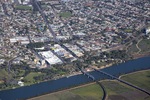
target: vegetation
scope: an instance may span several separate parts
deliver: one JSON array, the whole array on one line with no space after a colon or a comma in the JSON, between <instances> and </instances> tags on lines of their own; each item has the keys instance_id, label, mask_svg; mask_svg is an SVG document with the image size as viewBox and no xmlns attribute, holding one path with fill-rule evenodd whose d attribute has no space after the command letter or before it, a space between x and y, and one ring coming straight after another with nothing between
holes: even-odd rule
<instances>
[{"instance_id":1,"label":"vegetation","mask_svg":"<svg viewBox=\"0 0 150 100\"><path fill-rule=\"evenodd\" d=\"M134 54L138 52L139 51L136 46L136 44L132 44L132 45L128 47L128 52L126 53L130 54Z\"/></svg>"},{"instance_id":2,"label":"vegetation","mask_svg":"<svg viewBox=\"0 0 150 100\"><path fill-rule=\"evenodd\" d=\"M32 7L30 6L22 5L19 5L15 6L15 9L20 10L32 10Z\"/></svg>"},{"instance_id":3,"label":"vegetation","mask_svg":"<svg viewBox=\"0 0 150 100\"><path fill-rule=\"evenodd\" d=\"M42 42L39 42L35 43L31 43L27 45L27 47L32 49L36 48L40 48L44 46L44 43Z\"/></svg>"},{"instance_id":4,"label":"vegetation","mask_svg":"<svg viewBox=\"0 0 150 100\"><path fill-rule=\"evenodd\" d=\"M67 90L65 91L52 94L50 94L42 96L35 98L31 99L34 100L99 100L101 99L103 95L102 91L96 83L89 85L77 88L71 90ZM102 83L106 90L108 97L107 99L114 100L149 100L150 98L147 98L147 95L142 92L138 91L133 88L126 85L117 81L103 81L100 83ZM150 70L147 71L139 72L132 74L127 75L123 77L122 78L136 85L141 84L142 88L147 88L145 89L150 90L149 83L149 79L148 79L150 74ZM137 79L133 81L130 81L134 79Z\"/></svg>"},{"instance_id":5,"label":"vegetation","mask_svg":"<svg viewBox=\"0 0 150 100\"><path fill-rule=\"evenodd\" d=\"M150 52L150 39L143 39L139 44L139 49L140 47L142 51L141 52L141 53Z\"/></svg>"},{"instance_id":6,"label":"vegetation","mask_svg":"<svg viewBox=\"0 0 150 100\"><path fill-rule=\"evenodd\" d=\"M125 29L124 32L128 33L132 33L133 31L133 29Z\"/></svg>"},{"instance_id":7,"label":"vegetation","mask_svg":"<svg viewBox=\"0 0 150 100\"><path fill-rule=\"evenodd\" d=\"M55 94L51 94L39 97L34 99L34 98L31 100L101 100L101 99L103 95L103 93L100 87L96 84L91 84L93 85L88 85L84 87L78 88L72 90L68 90L64 92L60 92Z\"/></svg>"},{"instance_id":8,"label":"vegetation","mask_svg":"<svg viewBox=\"0 0 150 100\"><path fill-rule=\"evenodd\" d=\"M94 100L100 100L102 98L103 94L102 90L99 85L96 84L92 85L94 84L83 87L71 90L71 92L82 97L82 98L86 98L84 99L88 100L86 99L91 100L89 99Z\"/></svg>"},{"instance_id":9,"label":"vegetation","mask_svg":"<svg viewBox=\"0 0 150 100\"><path fill-rule=\"evenodd\" d=\"M132 91L134 90L132 88L125 85L116 81L103 81L102 83L106 89L106 90L109 96L110 95L115 95L127 92Z\"/></svg>"},{"instance_id":10,"label":"vegetation","mask_svg":"<svg viewBox=\"0 0 150 100\"><path fill-rule=\"evenodd\" d=\"M33 78L39 76L43 75L43 73L38 72L40 73L34 72L29 73L26 77L25 75L25 78L23 79L26 84L26 85L36 83L38 81Z\"/></svg>"},{"instance_id":11,"label":"vegetation","mask_svg":"<svg viewBox=\"0 0 150 100\"><path fill-rule=\"evenodd\" d=\"M150 80L150 70L146 71L144 71L130 74L123 76L121 79L125 80L135 85L145 89L148 90L150 90L150 84L149 86Z\"/></svg>"},{"instance_id":12,"label":"vegetation","mask_svg":"<svg viewBox=\"0 0 150 100\"><path fill-rule=\"evenodd\" d=\"M59 14L60 16L66 18L71 17L72 13L71 15L71 12L63 12Z\"/></svg>"},{"instance_id":13,"label":"vegetation","mask_svg":"<svg viewBox=\"0 0 150 100\"><path fill-rule=\"evenodd\" d=\"M0 81L4 79L7 79L11 77L5 69L1 69L0 72Z\"/></svg>"}]
</instances>

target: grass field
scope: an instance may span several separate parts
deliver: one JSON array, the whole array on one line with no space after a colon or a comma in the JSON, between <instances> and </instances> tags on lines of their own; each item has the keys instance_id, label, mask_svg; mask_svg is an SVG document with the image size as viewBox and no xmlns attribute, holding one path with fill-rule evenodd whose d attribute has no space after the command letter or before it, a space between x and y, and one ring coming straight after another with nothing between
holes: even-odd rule
<instances>
[{"instance_id":1,"label":"grass field","mask_svg":"<svg viewBox=\"0 0 150 100\"><path fill-rule=\"evenodd\" d=\"M7 71L5 69L1 69L0 72L0 79L1 81L4 77L5 78L7 79L11 77L11 75L9 75Z\"/></svg>"},{"instance_id":2,"label":"grass field","mask_svg":"<svg viewBox=\"0 0 150 100\"><path fill-rule=\"evenodd\" d=\"M60 16L66 18L71 17L72 13L71 15L71 12L64 12L60 13Z\"/></svg>"},{"instance_id":3,"label":"grass field","mask_svg":"<svg viewBox=\"0 0 150 100\"><path fill-rule=\"evenodd\" d=\"M50 94L36 98L31 99L33 100L101 100L101 99L103 95L103 93L100 87L98 86L100 85L95 84L91 84L83 87L70 90L67 90L65 91L52 94Z\"/></svg>"},{"instance_id":4,"label":"grass field","mask_svg":"<svg viewBox=\"0 0 150 100\"><path fill-rule=\"evenodd\" d=\"M125 80L135 85L150 91L150 70L146 71L143 71L136 73L129 74L122 77L121 79Z\"/></svg>"},{"instance_id":5,"label":"grass field","mask_svg":"<svg viewBox=\"0 0 150 100\"><path fill-rule=\"evenodd\" d=\"M110 95L115 95L123 93L130 91L134 91L133 90L132 88L125 85L119 82L115 81L103 81L102 83L106 89L106 90L109 96Z\"/></svg>"},{"instance_id":6,"label":"grass field","mask_svg":"<svg viewBox=\"0 0 150 100\"><path fill-rule=\"evenodd\" d=\"M31 84L36 83L36 80L33 78L37 76L43 75L43 73L32 72L30 73L25 77L24 76L24 80L26 80L25 85L27 85Z\"/></svg>"},{"instance_id":7,"label":"grass field","mask_svg":"<svg viewBox=\"0 0 150 100\"><path fill-rule=\"evenodd\" d=\"M18 5L14 7L18 10L32 10L32 7L30 6L22 5Z\"/></svg>"},{"instance_id":8,"label":"grass field","mask_svg":"<svg viewBox=\"0 0 150 100\"><path fill-rule=\"evenodd\" d=\"M102 96L103 96L103 92L102 91L97 84L90 84L85 86L69 90L59 92L42 96L35 98L31 99L34 100L101 100ZM107 94L107 99L105 100L150 100L150 97L147 98L148 94L147 96L146 94L134 89L134 88L128 86L124 84L114 80L115 81L110 81L106 80L101 82L104 86L106 90ZM127 75L122 77L123 79L129 81L129 83L131 79L129 78L135 78L140 81L140 83L136 83L132 82L130 82L136 84L134 85L139 85L141 87L146 88L150 90L149 87L150 80L149 78L150 74L150 70L148 71L138 72L136 73ZM136 82L138 82L137 80Z\"/></svg>"},{"instance_id":9,"label":"grass field","mask_svg":"<svg viewBox=\"0 0 150 100\"><path fill-rule=\"evenodd\" d=\"M141 53L150 52L150 39L143 39L139 44L139 49L140 47L142 51L141 52Z\"/></svg>"},{"instance_id":10,"label":"grass field","mask_svg":"<svg viewBox=\"0 0 150 100\"><path fill-rule=\"evenodd\" d=\"M103 94L102 90L99 85L95 84L93 85L88 85L88 86L75 89L71 90L70 91L75 94L78 95L86 100L88 99L89 100L98 100L102 98Z\"/></svg>"}]
</instances>

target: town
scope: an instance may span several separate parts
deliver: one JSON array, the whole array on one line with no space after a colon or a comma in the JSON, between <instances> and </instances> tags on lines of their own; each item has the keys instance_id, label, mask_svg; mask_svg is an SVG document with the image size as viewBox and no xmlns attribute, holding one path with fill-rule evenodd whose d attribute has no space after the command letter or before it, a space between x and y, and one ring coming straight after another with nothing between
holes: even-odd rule
<instances>
[{"instance_id":1,"label":"town","mask_svg":"<svg viewBox=\"0 0 150 100\"><path fill-rule=\"evenodd\" d=\"M0 78L0 89L8 89L26 85L29 85L48 80L53 79L58 79L58 78L70 75L74 75L79 73L78 67L81 66L90 70L89 66L101 68L115 64L121 63L133 58L136 57L150 54L150 44L150 4L148 0L132 0L1 0L0 3L0 67L3 75Z\"/></svg>"}]
</instances>

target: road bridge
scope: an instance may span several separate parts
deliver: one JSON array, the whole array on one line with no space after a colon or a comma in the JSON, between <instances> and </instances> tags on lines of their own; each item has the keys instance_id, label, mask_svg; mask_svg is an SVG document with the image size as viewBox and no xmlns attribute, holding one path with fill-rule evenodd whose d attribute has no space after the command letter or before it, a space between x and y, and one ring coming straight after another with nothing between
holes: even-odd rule
<instances>
[{"instance_id":1,"label":"road bridge","mask_svg":"<svg viewBox=\"0 0 150 100\"><path fill-rule=\"evenodd\" d=\"M106 96L106 91L103 85L98 81L95 81L97 80L93 77L95 76L93 76L88 73L84 71L82 71L84 70L78 67L83 74L84 75L86 76L97 83L101 88L103 92L103 95L102 100L105 100Z\"/></svg>"},{"instance_id":2,"label":"road bridge","mask_svg":"<svg viewBox=\"0 0 150 100\"><path fill-rule=\"evenodd\" d=\"M150 95L150 92L146 91L146 90L132 84L123 80L116 77L110 74L100 70L98 70L94 68L93 67L94 70L100 73L108 76L112 78L113 79L115 79L122 83L123 83L134 88L147 94Z\"/></svg>"}]
</instances>

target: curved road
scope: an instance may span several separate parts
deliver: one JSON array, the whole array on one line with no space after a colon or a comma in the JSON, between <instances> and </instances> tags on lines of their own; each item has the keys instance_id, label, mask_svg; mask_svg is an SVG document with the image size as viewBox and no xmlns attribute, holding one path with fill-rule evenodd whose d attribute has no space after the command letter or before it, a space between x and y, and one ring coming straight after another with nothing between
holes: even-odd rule
<instances>
[{"instance_id":1,"label":"curved road","mask_svg":"<svg viewBox=\"0 0 150 100\"><path fill-rule=\"evenodd\" d=\"M79 68L83 74L84 75L96 82L101 88L103 92L103 95L102 100L105 100L106 98L106 92L105 88L100 82L95 80L94 76L90 75L89 73L85 72L81 69Z\"/></svg>"},{"instance_id":2,"label":"curved road","mask_svg":"<svg viewBox=\"0 0 150 100\"><path fill-rule=\"evenodd\" d=\"M93 69L98 72L108 76L112 78L113 79L115 79L122 83L123 83L136 89L149 95L150 95L150 92L146 91L146 90L132 84L123 80L116 77L103 71L95 69L94 67Z\"/></svg>"},{"instance_id":3,"label":"curved road","mask_svg":"<svg viewBox=\"0 0 150 100\"><path fill-rule=\"evenodd\" d=\"M16 76L15 72L11 70L11 65L12 61L18 57L20 57L18 56L16 57L15 57L9 60L8 63L8 71Z\"/></svg>"}]
</instances>

